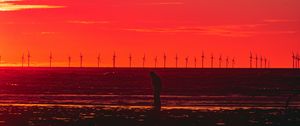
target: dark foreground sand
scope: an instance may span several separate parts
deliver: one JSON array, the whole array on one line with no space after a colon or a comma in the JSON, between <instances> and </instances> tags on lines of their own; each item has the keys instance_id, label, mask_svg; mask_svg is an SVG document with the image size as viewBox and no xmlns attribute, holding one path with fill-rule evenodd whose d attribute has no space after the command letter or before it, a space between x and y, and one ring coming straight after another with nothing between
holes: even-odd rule
<instances>
[{"instance_id":1,"label":"dark foreground sand","mask_svg":"<svg viewBox=\"0 0 300 126\"><path fill-rule=\"evenodd\" d=\"M249 109L227 110L185 110L179 109L163 110L158 114L153 112L149 109L131 108L87 108L45 107L29 106L31 107L19 106L2 106L0 109L0 126L24 126L28 125L45 126L79 126L77 125L86 126L201 126L223 126L221 125L230 126L259 126L263 125L282 126L300 126L300 109L291 109L288 111L277 109L270 109L266 110L258 109Z\"/></svg>"}]
</instances>

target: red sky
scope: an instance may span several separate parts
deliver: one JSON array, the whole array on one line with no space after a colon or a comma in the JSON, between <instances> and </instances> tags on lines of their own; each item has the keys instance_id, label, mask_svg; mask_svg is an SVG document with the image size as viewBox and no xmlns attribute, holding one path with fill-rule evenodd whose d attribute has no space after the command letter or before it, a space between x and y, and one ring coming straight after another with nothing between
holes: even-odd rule
<instances>
[{"instance_id":1,"label":"red sky","mask_svg":"<svg viewBox=\"0 0 300 126\"><path fill-rule=\"evenodd\" d=\"M218 58L222 53L223 59L227 56L230 58L235 57L237 61L236 67L249 67L249 52L271 58L271 67L291 67L292 55L293 50L300 53L300 13L300 0L0 0L0 44L1 66L17 66L21 64L22 53L26 53L30 49L32 66L48 66L49 54L52 50L53 56L53 66L67 66L68 60L68 56L72 56L72 66L79 66L79 56L81 52L84 57L84 66L97 66L97 54L101 52L102 62L102 66L111 66L113 52L117 53L117 66L128 66L128 57L130 52L133 56L133 66L141 66L142 58L145 52L147 58L146 66L153 66L154 62L154 57L158 55L158 65L162 67L162 57L165 52L167 55L167 66L174 66L175 62L174 58L177 52L179 56L179 66L185 67L184 58L189 56L189 66L193 66L194 57L197 57L199 62L203 50L207 58L205 67L210 65L209 57L212 53ZM197 66L201 66L200 61Z\"/></svg>"}]
</instances>

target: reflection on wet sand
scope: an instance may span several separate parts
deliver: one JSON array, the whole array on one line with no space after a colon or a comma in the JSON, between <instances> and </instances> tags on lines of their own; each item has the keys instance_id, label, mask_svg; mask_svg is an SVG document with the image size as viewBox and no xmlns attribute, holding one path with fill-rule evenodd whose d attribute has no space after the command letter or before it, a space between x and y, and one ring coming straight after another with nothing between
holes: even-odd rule
<instances>
[{"instance_id":1,"label":"reflection on wet sand","mask_svg":"<svg viewBox=\"0 0 300 126\"><path fill-rule=\"evenodd\" d=\"M0 104L7 106L8 105L15 105L22 106L20 105L29 106L45 106L49 105L53 106L72 107L104 107L108 106L113 107L119 107L121 108L125 106L128 107L132 106L141 107L145 106L149 107L152 103L153 95L94 95L72 94L9 94L1 94L0 100ZM163 109L169 108L190 109L207 109L211 110L215 108L226 109L237 109L241 108L245 109L250 108L261 108L259 109L268 108L276 108L280 109L285 107L286 96L187 96L165 95L161 96L162 101ZM300 107L300 97L295 97L291 103L289 107L298 108Z\"/></svg>"},{"instance_id":2,"label":"reflection on wet sand","mask_svg":"<svg viewBox=\"0 0 300 126\"><path fill-rule=\"evenodd\" d=\"M50 108L54 107L73 108L91 108L107 110L112 109L150 109L153 107L151 106L133 106L115 105L88 105L70 104L0 104L0 107L42 107L40 108L46 107ZM205 111L210 110L210 111L229 110L237 110L241 109L245 110L250 109L259 109L263 110L278 109L286 109L283 107L260 107L256 106L254 107L236 106L228 106L230 107L222 106L164 106L163 105L162 110L188 110Z\"/></svg>"}]
</instances>

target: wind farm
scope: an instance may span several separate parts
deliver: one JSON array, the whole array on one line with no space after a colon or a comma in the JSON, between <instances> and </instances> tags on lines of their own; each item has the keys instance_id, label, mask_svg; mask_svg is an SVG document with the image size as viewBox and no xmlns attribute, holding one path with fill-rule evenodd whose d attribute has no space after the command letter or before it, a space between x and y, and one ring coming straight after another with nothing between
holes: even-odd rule
<instances>
[{"instance_id":1,"label":"wind farm","mask_svg":"<svg viewBox=\"0 0 300 126\"><path fill-rule=\"evenodd\" d=\"M113 53L111 65L106 64L101 65L101 62L105 60L107 61L109 60L102 57L99 52L96 57L96 65L88 66L83 66L83 56L80 52L79 59L79 65L73 65L72 67L89 68L87 67L94 68L94 67L101 68L111 68L109 67L118 68L188 68L192 69L192 68L196 69L205 68L215 68L213 69L222 68L226 69L237 68L263 69L271 69L271 59L266 56L260 55L256 53L255 56L251 51L249 57L249 66L238 66L236 61L239 59L235 56L228 56L227 55L225 59L221 54L217 59L219 61L215 65L215 57L213 53L211 53L210 60L206 60L205 54L206 53L202 51L199 56L195 56L193 59L193 64L191 67L189 64L189 56L185 57L185 58L180 60L178 53L173 55L174 59L168 62L172 65L167 65L167 56L164 52L161 58L157 56L153 57L154 63L152 64L148 63L147 65L146 62L147 58L151 58L151 54L147 55L150 57L146 57L146 53L143 54L141 60L134 59L131 53L129 54L128 59L128 65L121 64L117 64L116 59L116 52ZM26 59L23 52L20 63L13 67L20 67L24 68L25 60L27 61L27 67L47 67L46 65L43 66L39 65L35 66L30 64L32 62L31 58L32 54L28 50ZM66 65L59 65L57 66L52 64L59 64L53 59L53 55L50 51L49 58L49 63L48 67L67 67L71 68L71 56L68 56ZM286 69L299 69L299 54L292 52L292 62L290 67L283 67ZM0 67L9 67L11 66L6 66L2 63L3 61L2 55L0 58ZM162 64L159 64L158 60L159 58L163 59ZM246 59L246 57L238 57L241 59ZM198 57L202 62L197 62ZM9 61L6 60L5 62L9 64ZM133 66L133 62L137 63ZM204 65L206 64L210 64L210 66ZM273 67L279 69L281 67ZM181 65L180 62L185 62Z\"/></svg>"}]
</instances>

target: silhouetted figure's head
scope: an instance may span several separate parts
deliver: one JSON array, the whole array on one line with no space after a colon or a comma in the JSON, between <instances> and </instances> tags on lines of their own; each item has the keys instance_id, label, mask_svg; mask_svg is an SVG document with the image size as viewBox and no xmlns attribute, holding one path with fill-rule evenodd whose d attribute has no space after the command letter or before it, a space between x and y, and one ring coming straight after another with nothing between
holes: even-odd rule
<instances>
[{"instance_id":1,"label":"silhouetted figure's head","mask_svg":"<svg viewBox=\"0 0 300 126\"><path fill-rule=\"evenodd\" d=\"M157 74L156 73L152 71L151 73L150 71L150 75L153 79L153 77L157 77Z\"/></svg>"},{"instance_id":2,"label":"silhouetted figure's head","mask_svg":"<svg viewBox=\"0 0 300 126\"><path fill-rule=\"evenodd\" d=\"M152 79L152 82L154 90L160 90L161 86L161 80L159 76L154 72L150 72L150 75Z\"/></svg>"}]
</instances>

